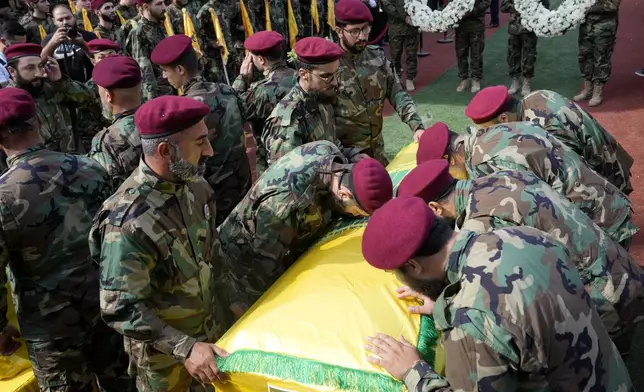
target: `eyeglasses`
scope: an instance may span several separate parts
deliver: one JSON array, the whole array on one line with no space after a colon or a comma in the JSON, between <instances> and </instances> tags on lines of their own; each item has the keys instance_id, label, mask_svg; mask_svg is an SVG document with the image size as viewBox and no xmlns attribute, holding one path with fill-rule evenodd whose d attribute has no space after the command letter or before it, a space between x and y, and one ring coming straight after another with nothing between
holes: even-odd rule
<instances>
[{"instance_id":1,"label":"eyeglasses","mask_svg":"<svg viewBox=\"0 0 644 392\"><path fill-rule=\"evenodd\" d=\"M356 29L347 30L343 28L343 31L347 32L350 35L354 38L358 38L362 35L369 35L371 31L372 28L369 24L361 29L356 28Z\"/></svg>"},{"instance_id":2,"label":"eyeglasses","mask_svg":"<svg viewBox=\"0 0 644 392\"><path fill-rule=\"evenodd\" d=\"M322 75L312 72L314 71L309 71L309 73L315 76L321 80L326 83L330 83L334 81L336 79L338 72L336 71L337 72L330 74L326 74Z\"/></svg>"}]
</instances>

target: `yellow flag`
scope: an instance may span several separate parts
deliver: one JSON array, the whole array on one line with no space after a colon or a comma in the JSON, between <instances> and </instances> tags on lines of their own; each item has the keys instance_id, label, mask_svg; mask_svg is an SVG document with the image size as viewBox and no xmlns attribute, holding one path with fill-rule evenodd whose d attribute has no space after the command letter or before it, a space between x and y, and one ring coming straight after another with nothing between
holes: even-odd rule
<instances>
[{"instance_id":1,"label":"yellow flag","mask_svg":"<svg viewBox=\"0 0 644 392\"><path fill-rule=\"evenodd\" d=\"M181 88L178 89L178 94L176 95L181 96L183 95L183 92Z\"/></svg>"},{"instance_id":2,"label":"yellow flag","mask_svg":"<svg viewBox=\"0 0 644 392\"><path fill-rule=\"evenodd\" d=\"M335 14L334 10L335 4L335 0L327 0L328 11L327 16L327 21L328 25L332 28L335 28Z\"/></svg>"},{"instance_id":3,"label":"yellow flag","mask_svg":"<svg viewBox=\"0 0 644 392\"><path fill-rule=\"evenodd\" d=\"M270 9L269 0L264 0L265 13L266 25L266 31L272 31L272 26L271 22Z\"/></svg>"},{"instance_id":4,"label":"yellow flag","mask_svg":"<svg viewBox=\"0 0 644 392\"><path fill-rule=\"evenodd\" d=\"M240 6L242 21L245 30L245 34L246 38L247 38L254 34L254 32L248 13L245 5L243 0L240 0Z\"/></svg>"},{"instance_id":5,"label":"yellow flag","mask_svg":"<svg viewBox=\"0 0 644 392\"><path fill-rule=\"evenodd\" d=\"M163 23L168 37L174 35L174 32L170 18L167 14L166 17Z\"/></svg>"},{"instance_id":6,"label":"yellow flag","mask_svg":"<svg viewBox=\"0 0 644 392\"><path fill-rule=\"evenodd\" d=\"M99 31L94 31L94 34L100 39L102 39L102 37Z\"/></svg>"},{"instance_id":7,"label":"yellow flag","mask_svg":"<svg viewBox=\"0 0 644 392\"><path fill-rule=\"evenodd\" d=\"M287 0L287 8L288 30L290 46L293 48L297 40L298 31L298 27L296 22L292 5L291 0Z\"/></svg>"},{"instance_id":8,"label":"yellow flag","mask_svg":"<svg viewBox=\"0 0 644 392\"><path fill-rule=\"evenodd\" d=\"M83 27L86 31L91 32L93 29L92 25L89 18L88 13L86 9L83 9L81 10L83 22Z\"/></svg>"},{"instance_id":9,"label":"yellow flag","mask_svg":"<svg viewBox=\"0 0 644 392\"><path fill-rule=\"evenodd\" d=\"M125 25L126 21L122 15L119 10L116 10L116 12L119 18L121 25Z\"/></svg>"},{"instance_id":10,"label":"yellow flag","mask_svg":"<svg viewBox=\"0 0 644 392\"><path fill-rule=\"evenodd\" d=\"M77 11L74 3L73 0L68 0L68 2L70 9L74 15Z\"/></svg>"},{"instance_id":11,"label":"yellow flag","mask_svg":"<svg viewBox=\"0 0 644 392\"><path fill-rule=\"evenodd\" d=\"M199 44L193 22L190 16L185 8L183 8L182 11L183 16L184 34L191 38L192 44L193 47L199 58L203 55Z\"/></svg>"},{"instance_id":12,"label":"yellow flag","mask_svg":"<svg viewBox=\"0 0 644 392\"><path fill-rule=\"evenodd\" d=\"M43 26L39 24L38 26L39 32L41 39L41 40L45 40L44 39L47 34Z\"/></svg>"},{"instance_id":13,"label":"yellow flag","mask_svg":"<svg viewBox=\"0 0 644 392\"><path fill-rule=\"evenodd\" d=\"M210 13L213 26L216 36L216 40L217 44L221 47L222 55L222 60L224 64L227 64L229 53L221 26L217 16L212 8L208 8Z\"/></svg>"},{"instance_id":14,"label":"yellow flag","mask_svg":"<svg viewBox=\"0 0 644 392\"><path fill-rule=\"evenodd\" d=\"M319 33L320 31L320 24L319 17L317 0L311 0L311 4L310 13L312 18L313 24L314 24L316 28L316 32Z\"/></svg>"}]
</instances>

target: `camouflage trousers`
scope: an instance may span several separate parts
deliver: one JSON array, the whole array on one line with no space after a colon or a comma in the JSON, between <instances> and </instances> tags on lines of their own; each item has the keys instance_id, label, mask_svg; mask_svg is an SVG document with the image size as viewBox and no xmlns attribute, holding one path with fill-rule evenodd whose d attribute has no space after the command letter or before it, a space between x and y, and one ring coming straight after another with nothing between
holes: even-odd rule
<instances>
[{"instance_id":1,"label":"camouflage trousers","mask_svg":"<svg viewBox=\"0 0 644 392\"><path fill-rule=\"evenodd\" d=\"M391 24L389 27L389 32L390 51L393 65L399 77L401 76L403 71L401 61L404 48L406 60L406 78L413 81L417 75L417 69L418 59L417 54L419 46L419 34L416 28L413 28L407 25L401 25Z\"/></svg>"},{"instance_id":2,"label":"camouflage trousers","mask_svg":"<svg viewBox=\"0 0 644 392\"><path fill-rule=\"evenodd\" d=\"M458 69L458 75L461 80L470 78L476 80L481 80L483 76L483 54L485 46L485 24L481 21L480 26L477 24L467 24L459 25L455 30L455 45Z\"/></svg>"},{"instance_id":3,"label":"camouflage trousers","mask_svg":"<svg viewBox=\"0 0 644 392\"><path fill-rule=\"evenodd\" d=\"M127 374L127 366L128 360L124 350L123 337L100 321L92 331L74 337L44 341L28 341L27 346L34 373L41 392L94 392L94 382L98 381L101 391L110 392L136 392L135 380Z\"/></svg>"},{"instance_id":4,"label":"camouflage trousers","mask_svg":"<svg viewBox=\"0 0 644 392\"><path fill-rule=\"evenodd\" d=\"M610 76L612 71L611 60L616 40L616 35L618 27L618 18L616 13L614 16L609 16L603 15L599 18L588 16L584 22L580 25L578 43L579 47L578 60L581 73L584 80L591 81L595 83L602 84L606 83Z\"/></svg>"},{"instance_id":5,"label":"camouflage trousers","mask_svg":"<svg viewBox=\"0 0 644 392\"><path fill-rule=\"evenodd\" d=\"M524 32L519 34L508 34L508 51L507 60L509 68L509 73L510 77L515 78L522 76L525 78L534 78L534 67L537 56L537 45L538 39L535 33L531 32Z\"/></svg>"}]
</instances>

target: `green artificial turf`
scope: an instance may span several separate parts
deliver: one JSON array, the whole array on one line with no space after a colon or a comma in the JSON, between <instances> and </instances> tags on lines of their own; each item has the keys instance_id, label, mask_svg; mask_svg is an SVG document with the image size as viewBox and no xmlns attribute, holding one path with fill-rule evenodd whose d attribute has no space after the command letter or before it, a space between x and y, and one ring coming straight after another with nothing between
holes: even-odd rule
<instances>
[{"instance_id":1,"label":"green artificial turf","mask_svg":"<svg viewBox=\"0 0 644 392\"><path fill-rule=\"evenodd\" d=\"M561 37L539 39L537 61L532 86L534 90L543 88L554 90L568 97L575 95L580 85L580 75L577 62L577 41L578 33L576 29ZM429 85L419 90L414 96L418 111L427 126L438 121L446 122L454 131L462 131L471 123L464 113L464 109L473 95L470 91L459 93L455 91L459 81L456 67L452 67ZM508 67L506 62L507 44L507 27L503 27L487 40L484 55L484 72L483 87L500 84L509 85ZM385 149L390 158L394 157L399 150L411 142L411 133L406 125L401 122L395 113L385 118L383 132L385 143ZM644 374L638 365L644 362L644 325L640 324L634 339L630 353L626 361L637 391L644 391Z\"/></svg>"}]
</instances>

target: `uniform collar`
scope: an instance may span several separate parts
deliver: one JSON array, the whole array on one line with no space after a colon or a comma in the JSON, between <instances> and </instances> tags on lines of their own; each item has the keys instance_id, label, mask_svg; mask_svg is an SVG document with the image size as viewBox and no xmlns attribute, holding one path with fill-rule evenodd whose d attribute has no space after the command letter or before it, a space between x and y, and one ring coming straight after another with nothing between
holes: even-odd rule
<instances>
[{"instance_id":1,"label":"uniform collar","mask_svg":"<svg viewBox=\"0 0 644 392\"><path fill-rule=\"evenodd\" d=\"M181 194L187 183L181 183L169 181L161 178L146 164L143 158L141 158L139 166L135 176L135 181L140 184L145 185L157 190L162 193L166 194L177 195Z\"/></svg>"},{"instance_id":2,"label":"uniform collar","mask_svg":"<svg viewBox=\"0 0 644 392\"><path fill-rule=\"evenodd\" d=\"M125 117L134 115L134 114L139 107L136 107L136 108L125 111L118 114L113 115L113 119L112 124L116 123L116 122Z\"/></svg>"},{"instance_id":3,"label":"uniform collar","mask_svg":"<svg viewBox=\"0 0 644 392\"><path fill-rule=\"evenodd\" d=\"M196 76L192 78L181 88L181 89L183 93L183 96L187 95L188 91L193 88L197 87L200 83L204 83L207 81L201 76Z\"/></svg>"},{"instance_id":4,"label":"uniform collar","mask_svg":"<svg viewBox=\"0 0 644 392\"><path fill-rule=\"evenodd\" d=\"M272 65L264 71L264 75L267 77L271 74L280 69L286 68L288 67L284 61L280 61Z\"/></svg>"},{"instance_id":5,"label":"uniform collar","mask_svg":"<svg viewBox=\"0 0 644 392\"><path fill-rule=\"evenodd\" d=\"M158 22L153 22L148 19L144 17L141 17L141 22L142 24L146 24L151 26L159 28L163 28L163 24ZM167 15L166 16L167 18Z\"/></svg>"},{"instance_id":6,"label":"uniform collar","mask_svg":"<svg viewBox=\"0 0 644 392\"><path fill-rule=\"evenodd\" d=\"M39 144L39 145L26 149L22 151L16 155L12 157L7 159L7 167L11 167L17 164L18 162L23 161L40 152L41 151L45 150L45 146L43 144Z\"/></svg>"},{"instance_id":7,"label":"uniform collar","mask_svg":"<svg viewBox=\"0 0 644 392\"><path fill-rule=\"evenodd\" d=\"M464 217L465 217L467 201L472 187L472 180L461 180L456 182L455 193L455 205L456 223L456 227L462 226L462 222Z\"/></svg>"},{"instance_id":8,"label":"uniform collar","mask_svg":"<svg viewBox=\"0 0 644 392\"><path fill-rule=\"evenodd\" d=\"M297 93L302 99L307 110L309 112L319 111L319 107L320 103L316 98L304 90L301 86L299 82L299 77L295 89Z\"/></svg>"}]
</instances>

